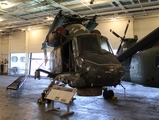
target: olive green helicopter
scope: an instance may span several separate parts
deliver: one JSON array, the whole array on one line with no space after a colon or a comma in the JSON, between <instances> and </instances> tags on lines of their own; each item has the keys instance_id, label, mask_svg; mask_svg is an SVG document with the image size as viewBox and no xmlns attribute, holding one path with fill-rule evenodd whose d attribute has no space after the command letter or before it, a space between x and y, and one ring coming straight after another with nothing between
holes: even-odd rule
<instances>
[{"instance_id":1,"label":"olive green helicopter","mask_svg":"<svg viewBox=\"0 0 159 120\"><path fill-rule=\"evenodd\" d=\"M125 38L126 32L127 32L130 21L131 20L129 20L125 30L124 35L123 37L119 36L117 33L112 30L110 30L115 36L121 39L121 42L118 48L116 55L118 59L122 64L125 70L125 73L123 77L122 76L122 80L139 84L146 86L159 88L159 27L158 27L151 32L140 40L139 41L137 37L135 34L134 38Z\"/></svg>"},{"instance_id":2,"label":"olive green helicopter","mask_svg":"<svg viewBox=\"0 0 159 120\"><path fill-rule=\"evenodd\" d=\"M53 47L53 51L51 53L49 62L51 70L48 71L38 68L35 73L35 78L40 78L40 72L48 73L48 77L53 78L53 82L48 86L43 94L43 97L56 81L69 85L69 86L77 89L77 95L84 96L97 96L103 93L104 99L110 98L114 96L113 90L107 90L106 87L109 86L116 86L120 84L121 77L124 75L124 69L121 64L113 53L112 48L108 40L105 36L101 35L100 31L94 28L99 24L96 21L97 16L89 17L81 17L78 15L73 15L59 11L55 18L43 44L42 43L42 47L46 53L47 47Z\"/></svg>"}]
</instances>

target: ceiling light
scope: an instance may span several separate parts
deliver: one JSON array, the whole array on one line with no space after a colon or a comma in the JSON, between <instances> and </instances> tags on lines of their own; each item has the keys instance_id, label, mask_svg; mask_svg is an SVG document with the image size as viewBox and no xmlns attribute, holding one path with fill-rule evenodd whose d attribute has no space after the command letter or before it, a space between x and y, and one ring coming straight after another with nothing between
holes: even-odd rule
<instances>
[{"instance_id":1,"label":"ceiling light","mask_svg":"<svg viewBox=\"0 0 159 120\"><path fill-rule=\"evenodd\" d=\"M110 19L113 21L116 21L116 18L114 17Z\"/></svg>"},{"instance_id":2,"label":"ceiling light","mask_svg":"<svg viewBox=\"0 0 159 120\"><path fill-rule=\"evenodd\" d=\"M47 22L48 21L53 20L55 19L52 17L46 17Z\"/></svg>"},{"instance_id":3,"label":"ceiling light","mask_svg":"<svg viewBox=\"0 0 159 120\"><path fill-rule=\"evenodd\" d=\"M3 21L2 17L1 19L0 17L0 22Z\"/></svg>"},{"instance_id":4,"label":"ceiling light","mask_svg":"<svg viewBox=\"0 0 159 120\"><path fill-rule=\"evenodd\" d=\"M29 32L31 29L32 31L31 27L28 27Z\"/></svg>"}]
</instances>

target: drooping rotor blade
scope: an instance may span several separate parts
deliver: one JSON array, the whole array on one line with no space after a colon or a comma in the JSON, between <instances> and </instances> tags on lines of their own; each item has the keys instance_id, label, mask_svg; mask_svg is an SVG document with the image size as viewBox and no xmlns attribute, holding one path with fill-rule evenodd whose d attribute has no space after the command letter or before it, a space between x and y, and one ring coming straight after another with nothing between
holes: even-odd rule
<instances>
[{"instance_id":1,"label":"drooping rotor blade","mask_svg":"<svg viewBox=\"0 0 159 120\"><path fill-rule=\"evenodd\" d=\"M115 32L110 29L110 32L116 36L117 38L121 38L122 40L122 37L120 36Z\"/></svg>"},{"instance_id":2,"label":"drooping rotor blade","mask_svg":"<svg viewBox=\"0 0 159 120\"><path fill-rule=\"evenodd\" d=\"M130 21L129 19L125 30L124 35L122 39L123 40L124 40L129 26Z\"/></svg>"},{"instance_id":3,"label":"drooping rotor blade","mask_svg":"<svg viewBox=\"0 0 159 120\"><path fill-rule=\"evenodd\" d=\"M121 48L121 46L123 42L123 40L121 40L121 42L117 50L116 54L117 56Z\"/></svg>"},{"instance_id":4,"label":"drooping rotor blade","mask_svg":"<svg viewBox=\"0 0 159 120\"><path fill-rule=\"evenodd\" d=\"M49 46L48 47L47 41L49 34L51 34L55 28L61 26L63 23L65 19L62 14L62 10L60 10L58 14L56 16L49 30L47 36L46 34L46 39L45 39L43 44L42 42L42 48L40 48L44 50L45 66L47 62L48 61L47 54L47 50L46 50Z\"/></svg>"},{"instance_id":5,"label":"drooping rotor blade","mask_svg":"<svg viewBox=\"0 0 159 120\"><path fill-rule=\"evenodd\" d=\"M65 19L62 14L62 10L60 10L58 14L56 16L52 24L52 26L51 26L47 35L49 35L52 31L53 33L53 30L57 27L61 26L63 23Z\"/></svg>"},{"instance_id":6,"label":"drooping rotor blade","mask_svg":"<svg viewBox=\"0 0 159 120\"><path fill-rule=\"evenodd\" d=\"M87 23L86 27L90 32L94 30L94 29L98 24L98 23L90 21L89 23L88 21L88 25Z\"/></svg>"},{"instance_id":7,"label":"drooping rotor blade","mask_svg":"<svg viewBox=\"0 0 159 120\"><path fill-rule=\"evenodd\" d=\"M43 44L42 42L42 49L41 47L42 50L50 47L48 46L46 41L45 40Z\"/></svg>"},{"instance_id":8,"label":"drooping rotor blade","mask_svg":"<svg viewBox=\"0 0 159 120\"><path fill-rule=\"evenodd\" d=\"M47 52L47 51L48 50L44 49L44 53L45 65L45 67L48 61Z\"/></svg>"},{"instance_id":9,"label":"drooping rotor blade","mask_svg":"<svg viewBox=\"0 0 159 120\"><path fill-rule=\"evenodd\" d=\"M55 28L61 26L63 23L65 19L62 14L62 10L60 11L59 12L56 16L49 30L47 36L46 34L46 39L45 39L43 44L42 42L42 48L40 49L45 49L49 47L49 45L48 47L46 40L47 42L47 37L48 37L50 33L52 33Z\"/></svg>"},{"instance_id":10,"label":"drooping rotor blade","mask_svg":"<svg viewBox=\"0 0 159 120\"><path fill-rule=\"evenodd\" d=\"M94 28L99 24L97 23L96 22L96 18L97 16L96 15L85 25L86 27L90 32L94 30Z\"/></svg>"}]
</instances>

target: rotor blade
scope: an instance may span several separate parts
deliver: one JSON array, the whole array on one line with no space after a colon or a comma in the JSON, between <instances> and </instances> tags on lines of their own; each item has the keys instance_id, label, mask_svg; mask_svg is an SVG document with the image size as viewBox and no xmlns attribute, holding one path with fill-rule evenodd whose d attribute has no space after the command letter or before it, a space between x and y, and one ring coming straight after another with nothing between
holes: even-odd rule
<instances>
[{"instance_id":1,"label":"rotor blade","mask_svg":"<svg viewBox=\"0 0 159 120\"><path fill-rule=\"evenodd\" d=\"M97 23L96 22L96 18L97 16L96 15L85 25L86 27L90 32L94 30L94 28L99 24Z\"/></svg>"},{"instance_id":2,"label":"rotor blade","mask_svg":"<svg viewBox=\"0 0 159 120\"><path fill-rule=\"evenodd\" d=\"M120 36L116 33L110 29L110 32L116 36L117 38L121 38L121 36Z\"/></svg>"},{"instance_id":3,"label":"rotor blade","mask_svg":"<svg viewBox=\"0 0 159 120\"><path fill-rule=\"evenodd\" d=\"M44 53L45 63L45 67L48 61L47 52L47 51L48 50L44 49Z\"/></svg>"},{"instance_id":4,"label":"rotor blade","mask_svg":"<svg viewBox=\"0 0 159 120\"><path fill-rule=\"evenodd\" d=\"M42 50L48 48L50 46L48 46L46 41L45 40L43 44L42 42L42 49L41 47Z\"/></svg>"},{"instance_id":5,"label":"rotor blade","mask_svg":"<svg viewBox=\"0 0 159 120\"><path fill-rule=\"evenodd\" d=\"M124 35L122 39L124 40L129 26L130 21L129 19L125 30Z\"/></svg>"},{"instance_id":6,"label":"rotor blade","mask_svg":"<svg viewBox=\"0 0 159 120\"><path fill-rule=\"evenodd\" d=\"M48 32L44 41L44 43L42 43L42 48L40 49L45 49L49 47L47 44L47 42L46 42L50 33L52 33L55 28L61 26L63 23L65 19L62 14L62 10L60 10L58 14L56 16Z\"/></svg>"},{"instance_id":7,"label":"rotor blade","mask_svg":"<svg viewBox=\"0 0 159 120\"><path fill-rule=\"evenodd\" d=\"M120 51L123 40L122 40L117 50L116 55L118 55L119 51Z\"/></svg>"},{"instance_id":8,"label":"rotor blade","mask_svg":"<svg viewBox=\"0 0 159 120\"><path fill-rule=\"evenodd\" d=\"M52 24L52 25L49 30L47 35L49 35L52 31L53 33L53 30L57 27L61 26L63 23L65 19L62 14L62 10L60 10L58 14L56 16Z\"/></svg>"}]
</instances>

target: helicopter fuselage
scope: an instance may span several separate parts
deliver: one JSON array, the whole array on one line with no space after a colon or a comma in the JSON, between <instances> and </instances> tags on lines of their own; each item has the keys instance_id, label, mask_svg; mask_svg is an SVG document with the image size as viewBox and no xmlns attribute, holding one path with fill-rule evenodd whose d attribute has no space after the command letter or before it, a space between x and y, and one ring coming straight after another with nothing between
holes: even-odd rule
<instances>
[{"instance_id":1,"label":"helicopter fuselage","mask_svg":"<svg viewBox=\"0 0 159 120\"><path fill-rule=\"evenodd\" d=\"M159 87L159 75L158 77L159 69L159 46L156 46L137 53L130 58L125 61L122 63L124 68L125 68L125 73L122 79L122 80L137 83L146 86L155 87Z\"/></svg>"},{"instance_id":2,"label":"helicopter fuselage","mask_svg":"<svg viewBox=\"0 0 159 120\"><path fill-rule=\"evenodd\" d=\"M124 74L124 70L122 66L115 56L114 56L110 45L107 38L103 36L98 34L90 33L85 27L80 24L70 24L72 25L68 25L65 29L69 31L69 36L63 40L63 43L55 48L53 53L52 55L51 62L52 74L57 74L56 79L69 84L70 86L79 88L86 87L96 87L111 86L115 86L119 84L120 83L120 79L123 75Z\"/></svg>"},{"instance_id":3,"label":"helicopter fuselage","mask_svg":"<svg viewBox=\"0 0 159 120\"><path fill-rule=\"evenodd\" d=\"M77 88L77 94L84 96L94 96L101 95L104 88L104 98L110 98L114 96L113 91L107 91L106 86L115 86L119 84L121 78L124 74L124 70L121 64L113 53L111 46L107 38L101 35L100 31L93 29L99 24L95 22L96 16L90 18L88 17L81 17L77 15L68 15L62 14L61 10L56 16L54 21L49 31L43 44L42 43L42 48L46 52L46 47L54 47L53 52L51 52L50 65L50 71L46 71L41 69L36 70L35 78L40 78L40 71L47 73L49 77L53 77L53 83L51 83L47 89L48 92L53 84L61 82L68 84L69 86Z\"/></svg>"}]
</instances>

